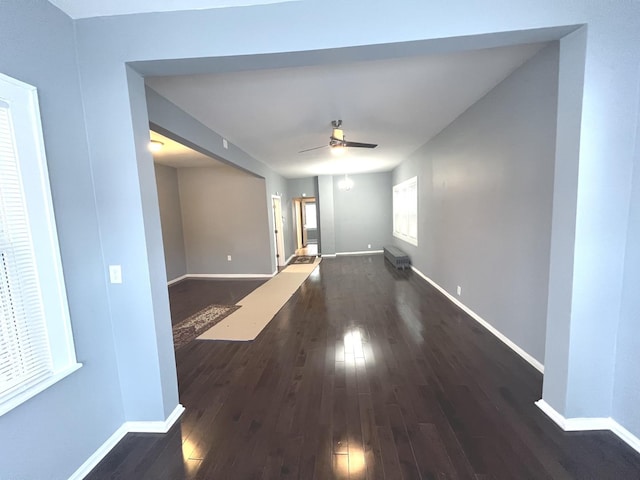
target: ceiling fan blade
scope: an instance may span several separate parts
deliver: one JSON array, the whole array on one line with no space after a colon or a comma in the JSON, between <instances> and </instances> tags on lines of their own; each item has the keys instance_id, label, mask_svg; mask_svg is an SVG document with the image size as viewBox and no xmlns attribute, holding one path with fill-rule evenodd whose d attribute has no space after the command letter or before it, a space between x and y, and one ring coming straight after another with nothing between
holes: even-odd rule
<instances>
[{"instance_id":1,"label":"ceiling fan blade","mask_svg":"<svg viewBox=\"0 0 640 480\"><path fill-rule=\"evenodd\" d=\"M319 149L326 148L330 145L322 145L324 146L320 146L307 149L299 151L298 153L303 153Z\"/></svg>"},{"instance_id":2,"label":"ceiling fan blade","mask_svg":"<svg viewBox=\"0 0 640 480\"><path fill-rule=\"evenodd\" d=\"M379 145L375 144L366 143L347 141L343 141L343 145L346 147L350 147L371 148L375 148Z\"/></svg>"}]
</instances>

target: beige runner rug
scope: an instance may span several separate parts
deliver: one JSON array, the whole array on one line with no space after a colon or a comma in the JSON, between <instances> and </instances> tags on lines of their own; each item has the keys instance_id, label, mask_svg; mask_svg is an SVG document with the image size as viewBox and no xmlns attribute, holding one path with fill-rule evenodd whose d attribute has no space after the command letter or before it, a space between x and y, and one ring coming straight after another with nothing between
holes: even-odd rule
<instances>
[{"instance_id":1,"label":"beige runner rug","mask_svg":"<svg viewBox=\"0 0 640 480\"><path fill-rule=\"evenodd\" d=\"M262 285L238 302L242 307L229 315L223 320L199 336L199 340L220 340L249 341L255 339L282 307L297 290L322 260L318 258L311 264L300 264L290 265L267 282Z\"/></svg>"}]
</instances>

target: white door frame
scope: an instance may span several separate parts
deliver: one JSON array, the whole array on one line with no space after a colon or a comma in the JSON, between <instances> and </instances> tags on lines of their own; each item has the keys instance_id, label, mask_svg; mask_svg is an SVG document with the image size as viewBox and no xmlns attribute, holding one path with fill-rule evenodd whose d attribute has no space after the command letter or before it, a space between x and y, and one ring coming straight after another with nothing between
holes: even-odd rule
<instances>
[{"instance_id":1,"label":"white door frame","mask_svg":"<svg viewBox=\"0 0 640 480\"><path fill-rule=\"evenodd\" d=\"M274 223L274 228L275 250L274 252L277 266L282 266L286 265L286 261L284 247L283 222L281 200L281 196L275 195L271 195Z\"/></svg>"}]
</instances>

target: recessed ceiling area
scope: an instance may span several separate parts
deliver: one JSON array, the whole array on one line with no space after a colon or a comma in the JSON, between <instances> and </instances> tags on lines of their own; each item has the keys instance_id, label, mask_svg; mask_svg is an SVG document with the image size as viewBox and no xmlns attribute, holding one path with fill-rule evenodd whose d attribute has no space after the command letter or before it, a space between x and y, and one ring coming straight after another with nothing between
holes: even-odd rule
<instances>
[{"instance_id":1,"label":"recessed ceiling area","mask_svg":"<svg viewBox=\"0 0 640 480\"><path fill-rule=\"evenodd\" d=\"M146 77L147 85L196 119L284 177L295 178L327 174L361 173L390 170L436 135L472 105L544 47L545 42L478 50L346 63L241 71L227 73ZM343 119L343 128L346 140L379 144L375 149L349 148L347 154L339 157L332 156L328 147L302 153L298 151L328 145L331 132L331 120Z\"/></svg>"},{"instance_id":2,"label":"recessed ceiling area","mask_svg":"<svg viewBox=\"0 0 640 480\"><path fill-rule=\"evenodd\" d=\"M210 167L221 168L235 168L211 157L198 152L182 144L156 132L150 130L150 140L160 142L163 144L160 150L152 153L154 163L171 167L176 168Z\"/></svg>"},{"instance_id":3,"label":"recessed ceiling area","mask_svg":"<svg viewBox=\"0 0 640 480\"><path fill-rule=\"evenodd\" d=\"M281 3L299 0L182 0L178 2L173 0L48 0L73 19L130 14L187 10L197 10L217 8L235 7Z\"/></svg>"}]
</instances>

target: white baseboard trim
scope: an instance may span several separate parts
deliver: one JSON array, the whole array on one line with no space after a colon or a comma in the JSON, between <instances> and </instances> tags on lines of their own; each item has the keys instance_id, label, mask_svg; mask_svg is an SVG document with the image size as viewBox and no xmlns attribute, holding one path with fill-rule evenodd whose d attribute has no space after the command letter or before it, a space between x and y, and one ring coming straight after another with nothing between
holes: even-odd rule
<instances>
[{"instance_id":1,"label":"white baseboard trim","mask_svg":"<svg viewBox=\"0 0 640 480\"><path fill-rule=\"evenodd\" d=\"M509 347L535 368L542 373L544 373L544 365L521 348L489 323L465 305L430 278L424 274L414 266L410 266L412 270L442 293L451 301L459 307L475 320L479 323L495 336Z\"/></svg>"},{"instance_id":2,"label":"white baseboard trim","mask_svg":"<svg viewBox=\"0 0 640 480\"><path fill-rule=\"evenodd\" d=\"M125 422L69 477L69 480L83 480L100 462L124 437L128 433L166 433L180 417L185 409L181 404L178 404L174 410L165 421L137 422Z\"/></svg>"},{"instance_id":3,"label":"white baseboard trim","mask_svg":"<svg viewBox=\"0 0 640 480\"><path fill-rule=\"evenodd\" d=\"M123 424L73 473L69 478L69 480L83 480L98 464L119 442L128 432Z\"/></svg>"},{"instance_id":4,"label":"white baseboard trim","mask_svg":"<svg viewBox=\"0 0 640 480\"><path fill-rule=\"evenodd\" d=\"M323 258L335 258L336 256L335 252L334 254L321 254L319 255Z\"/></svg>"},{"instance_id":5,"label":"white baseboard trim","mask_svg":"<svg viewBox=\"0 0 640 480\"><path fill-rule=\"evenodd\" d=\"M343 252L337 252L336 255L339 256L361 255L376 254L383 253L383 250L366 250L368 251L363 251Z\"/></svg>"},{"instance_id":6,"label":"white baseboard trim","mask_svg":"<svg viewBox=\"0 0 640 480\"><path fill-rule=\"evenodd\" d=\"M578 418L566 418L547 403L545 400L541 399L534 404L564 431L580 431L609 430L640 454L640 439L610 417Z\"/></svg>"},{"instance_id":7,"label":"white baseboard trim","mask_svg":"<svg viewBox=\"0 0 640 480\"><path fill-rule=\"evenodd\" d=\"M537 401L536 400L535 405L562 429L565 430L565 422L566 424L565 418L554 409L548 403L542 399L541 399Z\"/></svg>"},{"instance_id":8,"label":"white baseboard trim","mask_svg":"<svg viewBox=\"0 0 640 480\"><path fill-rule=\"evenodd\" d=\"M187 275L183 275L167 282L168 286L170 286L181 281L186 279L190 277Z\"/></svg>"},{"instance_id":9,"label":"white baseboard trim","mask_svg":"<svg viewBox=\"0 0 640 480\"><path fill-rule=\"evenodd\" d=\"M179 403L165 421L127 421L124 425L129 433L167 433L168 431L179 418L186 409Z\"/></svg>"},{"instance_id":10,"label":"white baseboard trim","mask_svg":"<svg viewBox=\"0 0 640 480\"><path fill-rule=\"evenodd\" d=\"M288 265L291 260L296 256L295 253L293 254L286 260L285 265Z\"/></svg>"},{"instance_id":11,"label":"white baseboard trim","mask_svg":"<svg viewBox=\"0 0 640 480\"><path fill-rule=\"evenodd\" d=\"M558 412L545 401L541 399L534 404L541 410L564 431L576 431L599 430L610 430L611 424L611 418L598 417L588 418L566 418Z\"/></svg>"},{"instance_id":12,"label":"white baseboard trim","mask_svg":"<svg viewBox=\"0 0 640 480\"><path fill-rule=\"evenodd\" d=\"M640 454L640 438L635 435L621 425L615 420L611 418L611 431L619 437L623 441Z\"/></svg>"}]
</instances>

